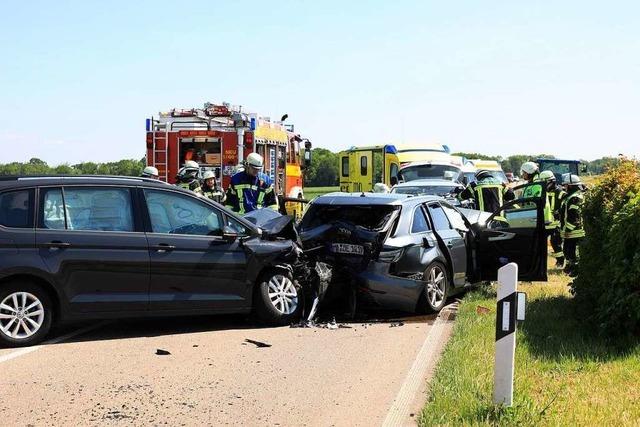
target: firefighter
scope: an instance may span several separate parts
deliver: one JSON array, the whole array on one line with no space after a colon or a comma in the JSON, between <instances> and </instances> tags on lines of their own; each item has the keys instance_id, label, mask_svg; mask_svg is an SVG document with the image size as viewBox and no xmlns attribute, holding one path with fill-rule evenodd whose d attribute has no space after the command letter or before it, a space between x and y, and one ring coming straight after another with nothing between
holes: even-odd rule
<instances>
[{"instance_id":1,"label":"firefighter","mask_svg":"<svg viewBox=\"0 0 640 427\"><path fill-rule=\"evenodd\" d=\"M556 267L562 267L564 263L564 257L562 249L562 239L560 231L560 210L561 202L564 192L561 186L557 185L555 174L552 171L547 170L540 172L540 180L546 182L546 195L547 199L544 212L545 214L545 225L547 233L550 237L550 242L553 250L551 256L556 259Z\"/></svg>"},{"instance_id":2,"label":"firefighter","mask_svg":"<svg viewBox=\"0 0 640 427\"><path fill-rule=\"evenodd\" d=\"M510 201L515 199L515 195L512 189L508 188L505 183L494 177L490 171L486 170L481 170L475 173L476 180L470 183L458 196L461 201L470 199L474 200L476 210L488 212L495 212L502 206L504 202Z\"/></svg>"},{"instance_id":3,"label":"firefighter","mask_svg":"<svg viewBox=\"0 0 640 427\"><path fill-rule=\"evenodd\" d=\"M226 201L225 205L232 210L240 214L244 214L260 208L267 207L278 211L278 203L272 182L270 177L262 172L264 165L264 160L258 153L250 153L247 157L244 163L244 170L236 173L232 176L230 185L227 190Z\"/></svg>"},{"instance_id":4,"label":"firefighter","mask_svg":"<svg viewBox=\"0 0 640 427\"><path fill-rule=\"evenodd\" d=\"M564 174L562 183L566 193L561 202L560 219L561 235L563 239L563 251L566 262L564 271L571 276L575 276L578 261L577 254L580 243L586 234L583 225L582 210L584 199L582 183L579 176L571 174Z\"/></svg>"},{"instance_id":5,"label":"firefighter","mask_svg":"<svg viewBox=\"0 0 640 427\"><path fill-rule=\"evenodd\" d=\"M158 169L152 166L146 166L141 174L141 178L142 177L146 178L159 179L159 174Z\"/></svg>"},{"instance_id":6,"label":"firefighter","mask_svg":"<svg viewBox=\"0 0 640 427\"><path fill-rule=\"evenodd\" d=\"M177 186L191 191L201 196L203 195L200 183L198 179L199 166L196 162L191 160L187 160L182 168L180 169L176 178L177 180Z\"/></svg>"},{"instance_id":7,"label":"firefighter","mask_svg":"<svg viewBox=\"0 0 640 427\"><path fill-rule=\"evenodd\" d=\"M218 186L216 177L214 171L209 170L204 173L202 185L202 191L204 196L214 201L223 204L226 198L222 188Z\"/></svg>"},{"instance_id":8,"label":"firefighter","mask_svg":"<svg viewBox=\"0 0 640 427\"><path fill-rule=\"evenodd\" d=\"M539 166L533 162L529 161L522 164L520 172L522 177L526 182L528 184L532 184L540 181L539 170ZM536 197L540 197L542 192L541 186L533 185L525 188L522 197L525 198Z\"/></svg>"}]
</instances>

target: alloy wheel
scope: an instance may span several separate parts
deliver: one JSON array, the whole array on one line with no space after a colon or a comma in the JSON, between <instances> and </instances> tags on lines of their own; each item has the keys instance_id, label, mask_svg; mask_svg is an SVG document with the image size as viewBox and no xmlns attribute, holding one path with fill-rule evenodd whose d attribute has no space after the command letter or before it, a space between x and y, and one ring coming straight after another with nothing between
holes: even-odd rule
<instances>
[{"instance_id":1,"label":"alloy wheel","mask_svg":"<svg viewBox=\"0 0 640 427\"><path fill-rule=\"evenodd\" d=\"M41 328L45 319L45 313L43 303L33 294L26 292L14 292L3 299L0 303L0 331L7 336L14 339L25 339L29 338L38 332Z\"/></svg>"},{"instance_id":2,"label":"alloy wheel","mask_svg":"<svg viewBox=\"0 0 640 427\"><path fill-rule=\"evenodd\" d=\"M268 293L270 301L276 310L281 313L287 315L295 312L298 306L298 292L292 280L283 275L275 275L268 281Z\"/></svg>"},{"instance_id":3,"label":"alloy wheel","mask_svg":"<svg viewBox=\"0 0 640 427\"><path fill-rule=\"evenodd\" d=\"M439 307L444 302L446 291L446 275L439 265L431 268L427 281L426 292L430 305L435 308Z\"/></svg>"}]
</instances>

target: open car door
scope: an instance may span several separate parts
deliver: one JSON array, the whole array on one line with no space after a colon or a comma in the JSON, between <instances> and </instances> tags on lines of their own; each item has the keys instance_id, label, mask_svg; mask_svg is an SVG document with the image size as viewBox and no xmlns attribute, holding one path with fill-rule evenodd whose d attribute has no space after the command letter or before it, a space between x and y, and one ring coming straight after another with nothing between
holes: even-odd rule
<instances>
[{"instance_id":1,"label":"open car door","mask_svg":"<svg viewBox=\"0 0 640 427\"><path fill-rule=\"evenodd\" d=\"M505 204L497 211L492 213L486 223L476 225L476 266L475 277L480 280L497 280L497 272L499 268L511 262L515 262L518 266L518 279L528 281L547 281L547 240L544 222L544 209L546 197L545 187L540 183L533 183L521 186L514 189L519 198Z\"/></svg>"}]
</instances>

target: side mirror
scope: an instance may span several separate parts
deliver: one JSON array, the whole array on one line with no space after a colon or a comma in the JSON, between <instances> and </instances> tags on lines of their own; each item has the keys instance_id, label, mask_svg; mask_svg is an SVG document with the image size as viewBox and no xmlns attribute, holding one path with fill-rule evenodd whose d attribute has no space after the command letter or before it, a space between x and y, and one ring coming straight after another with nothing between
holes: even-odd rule
<instances>
[{"instance_id":1,"label":"side mirror","mask_svg":"<svg viewBox=\"0 0 640 427\"><path fill-rule=\"evenodd\" d=\"M588 165L586 164L582 164L580 169L582 173L587 173L588 171Z\"/></svg>"},{"instance_id":2,"label":"side mirror","mask_svg":"<svg viewBox=\"0 0 640 427\"><path fill-rule=\"evenodd\" d=\"M311 157L312 159L311 150L309 149L305 149L304 154L304 167L306 168L310 167L311 163Z\"/></svg>"},{"instance_id":3,"label":"side mirror","mask_svg":"<svg viewBox=\"0 0 640 427\"><path fill-rule=\"evenodd\" d=\"M392 176L390 179L390 185L393 186L397 185L398 183L398 178L396 176Z\"/></svg>"},{"instance_id":4,"label":"side mirror","mask_svg":"<svg viewBox=\"0 0 640 427\"><path fill-rule=\"evenodd\" d=\"M224 240L230 243L234 242L239 236L239 234L231 227L227 225L223 228L223 232L222 236Z\"/></svg>"}]
</instances>

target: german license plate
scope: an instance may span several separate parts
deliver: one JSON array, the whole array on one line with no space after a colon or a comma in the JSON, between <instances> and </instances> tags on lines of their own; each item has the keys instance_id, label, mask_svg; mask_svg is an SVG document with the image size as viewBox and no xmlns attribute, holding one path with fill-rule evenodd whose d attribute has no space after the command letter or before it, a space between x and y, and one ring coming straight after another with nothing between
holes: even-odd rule
<instances>
[{"instance_id":1,"label":"german license plate","mask_svg":"<svg viewBox=\"0 0 640 427\"><path fill-rule=\"evenodd\" d=\"M364 247L360 245L349 244L341 243L335 243L331 245L332 252L337 253L345 254L362 255L364 254Z\"/></svg>"}]
</instances>

